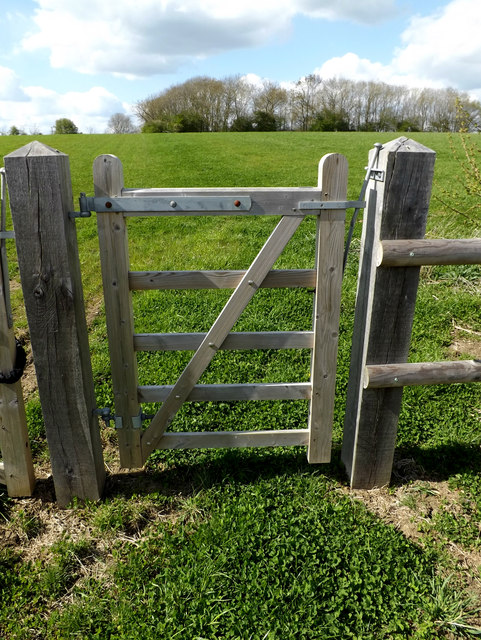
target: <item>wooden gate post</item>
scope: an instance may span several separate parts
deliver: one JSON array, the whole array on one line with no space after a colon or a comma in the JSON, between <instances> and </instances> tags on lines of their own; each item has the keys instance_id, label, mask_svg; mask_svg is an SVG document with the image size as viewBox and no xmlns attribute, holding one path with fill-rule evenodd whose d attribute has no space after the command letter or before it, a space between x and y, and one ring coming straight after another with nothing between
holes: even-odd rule
<instances>
[{"instance_id":1,"label":"wooden gate post","mask_svg":"<svg viewBox=\"0 0 481 640\"><path fill-rule=\"evenodd\" d=\"M4 158L25 305L52 468L57 500L61 506L67 505L74 497L96 500L101 497L105 476L98 420L94 413L95 399L83 298L75 223L68 215L73 210L69 162L67 155L35 141L8 155Z\"/></svg>"},{"instance_id":2,"label":"wooden gate post","mask_svg":"<svg viewBox=\"0 0 481 640\"><path fill-rule=\"evenodd\" d=\"M350 372L347 396L342 459L350 478L351 487L366 489L386 485L390 481L398 422L402 397L402 388L364 389L365 365L407 362L419 276L420 267L377 267L377 254L383 240L422 238L425 232L436 153L416 142L402 137L387 144L381 150L375 171L369 185L366 212L363 229Z\"/></svg>"}]
</instances>

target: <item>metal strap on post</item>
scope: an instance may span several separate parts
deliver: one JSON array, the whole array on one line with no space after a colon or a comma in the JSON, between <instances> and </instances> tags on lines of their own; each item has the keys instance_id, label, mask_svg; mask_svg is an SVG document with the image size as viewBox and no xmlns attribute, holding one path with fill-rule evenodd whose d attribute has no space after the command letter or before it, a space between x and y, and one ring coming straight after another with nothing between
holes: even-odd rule
<instances>
[{"instance_id":1,"label":"metal strap on post","mask_svg":"<svg viewBox=\"0 0 481 640\"><path fill-rule=\"evenodd\" d=\"M205 214L214 213L229 215L242 215L249 214L252 210L253 204L252 197L244 195L230 196L221 195L217 196L184 195L175 197L147 196L133 197L129 196L107 197L89 197L82 193L79 199L80 211L69 213L71 218L79 218L90 217L92 211L98 213L120 212L145 214L154 213L162 213L166 215L187 215L200 212ZM282 212L282 215L297 215L301 213L308 215L321 215L324 210L344 210L350 208L358 209L365 207L365 202L361 200L351 201L352 200L338 201L304 200ZM279 211L273 211L273 215L278 215Z\"/></svg>"},{"instance_id":2,"label":"metal strap on post","mask_svg":"<svg viewBox=\"0 0 481 640\"><path fill-rule=\"evenodd\" d=\"M366 172L358 200L363 201L366 191L369 180L384 181L384 171L373 168L378 159L379 153L383 146L381 143L375 143L374 146L375 151L369 164L366 168ZM363 203L356 207L350 222L344 253L343 262L343 271L344 273L347 262L349 250L355 225L360 209L365 207L365 202L362 202Z\"/></svg>"}]
</instances>

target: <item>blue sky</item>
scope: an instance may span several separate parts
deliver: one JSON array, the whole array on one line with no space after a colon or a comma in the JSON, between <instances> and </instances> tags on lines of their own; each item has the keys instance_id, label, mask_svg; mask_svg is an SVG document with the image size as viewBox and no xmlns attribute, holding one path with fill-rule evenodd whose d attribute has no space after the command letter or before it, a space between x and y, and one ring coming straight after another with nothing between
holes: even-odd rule
<instances>
[{"instance_id":1,"label":"blue sky","mask_svg":"<svg viewBox=\"0 0 481 640\"><path fill-rule=\"evenodd\" d=\"M373 80L410 86L451 87L467 92L474 98L481 100L481 0L134 0L0 0L0 132L7 132L13 124L29 133L37 131L48 133L58 117L70 117L83 132L104 132L110 115L117 112L132 114L135 102L200 74L220 78L232 75L248 75L253 81L266 79L287 85L310 73L318 73L325 78L336 76L360 80Z\"/></svg>"}]
</instances>

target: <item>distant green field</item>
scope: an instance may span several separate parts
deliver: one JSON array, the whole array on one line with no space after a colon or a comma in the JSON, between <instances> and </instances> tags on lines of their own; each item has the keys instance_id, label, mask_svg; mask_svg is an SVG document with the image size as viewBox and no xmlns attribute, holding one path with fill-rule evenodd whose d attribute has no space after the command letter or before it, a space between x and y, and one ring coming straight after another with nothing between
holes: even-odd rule
<instances>
[{"instance_id":1,"label":"distant green field","mask_svg":"<svg viewBox=\"0 0 481 640\"><path fill-rule=\"evenodd\" d=\"M124 639L177 638L184 640L268 640L445 638L471 633L479 621L465 589L479 583L481 568L475 561L480 551L481 385L405 388L393 487L382 495L393 496L392 510L405 507L416 533L406 538L388 513L384 522L346 492L346 483L339 460L352 333L361 222L359 218L343 286L332 464L319 467L308 466L303 448L244 451L155 451L141 477L109 475L105 500L100 504L75 505L63 515L48 503L51 515L66 525L41 546L45 505L16 504L0 493L0 637L13 640L35 637L50 639L71 637ZM82 192L93 195L92 164L97 154L116 154L124 165L125 187L316 186L318 160L328 152L344 153L350 165L348 198L357 199L372 144L395 139L396 133L274 133L159 134L41 136L40 141L70 155L74 199ZM129 220L131 269L244 268L253 257L276 221L266 219L163 218ZM410 359L421 362L472 356L481 335L481 266L423 268L418 298ZM460 141L445 134L415 133L412 137L438 153L427 235L434 237L470 237L479 235L481 215L473 209L468 218L446 206L468 212L477 199L463 191L463 173L451 150ZM307 402L190 403L180 411L172 426L174 430L301 428L307 423ZM224 291L134 293L136 332L201 331L207 328L229 293ZM85 294L89 310L89 332L98 407L113 406L95 216L77 221ZM309 378L309 351L222 352L216 355L200 382L295 382ZM236 325L237 330L303 330L311 324L312 292L304 290L259 291ZM138 354L140 384L170 384L185 365L191 353ZM314 219L304 221L276 266L304 268L313 265ZM28 399L27 410L35 462L44 465L48 456L39 401L35 394ZM32 140L32 136L0 137L1 157ZM27 329L20 290L13 291L16 327ZM452 493L433 510L427 501L439 491L435 482L444 481ZM102 429L110 464L116 469L114 429ZM470 338L461 351L452 350L461 327ZM18 546L2 543L2 531L17 534ZM18 280L13 242L9 247L12 279ZM36 552L24 555L37 542Z\"/></svg>"}]
</instances>

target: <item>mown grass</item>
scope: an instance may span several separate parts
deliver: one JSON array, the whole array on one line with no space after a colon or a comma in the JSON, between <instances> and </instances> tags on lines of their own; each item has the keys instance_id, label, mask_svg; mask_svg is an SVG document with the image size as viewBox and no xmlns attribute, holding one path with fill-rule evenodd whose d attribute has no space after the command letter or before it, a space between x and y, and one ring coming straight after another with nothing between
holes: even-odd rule
<instances>
[{"instance_id":1,"label":"mown grass","mask_svg":"<svg viewBox=\"0 0 481 640\"><path fill-rule=\"evenodd\" d=\"M188 451L154 452L142 476L110 475L103 503L72 506L67 515L72 525L51 535L51 519L59 517L49 498L22 505L0 496L0 514L6 532L19 543L1 545L0 592L0 636L7 638L229 638L269 640L291 638L440 638L455 633L474 633L475 607L463 589L480 579L477 564L462 573L445 546L456 544L468 554L479 550L481 431L479 408L481 391L477 385L406 388L400 422L394 482L410 487L406 463L419 469L424 482L447 480L453 504L438 504L433 515L423 511L416 542L370 513L363 504L348 495L339 457L351 343L360 230L357 225L343 287L334 435L333 463L319 468L308 466L303 448L244 451ZM371 146L395 138L392 134L251 133L117 136L44 136L40 140L69 154L74 195L93 192L91 166L96 155L109 152L121 157L127 187L173 186L300 186L317 184L317 161L327 152L345 153L350 165L348 198L357 198ZM131 269L245 269L263 243L275 220L171 219L129 220ZM423 269L418 299L410 359L422 361L450 359L456 326L481 332L478 300L481 272L478 266ZM264 402L256 403L187 403L172 425L176 430L305 428L307 412L306 402ZM133 298L137 332L200 331L208 328L229 292L172 292L137 292ZM462 176L452 157L448 135L415 133L414 138L438 152L428 234L433 237L466 237L478 234L479 222L445 210L447 194L458 209L473 204L459 189ZM309 352L219 352L201 382L289 382L309 379ZM309 328L313 293L307 290L280 292L260 290L237 324L236 330L297 330ZM113 406L104 314L101 307L90 315L90 341L98 407ZM99 307L101 288L95 218L77 222L85 292L90 309ZM141 384L171 384L192 354L138 354ZM314 220L304 220L277 267L311 267L314 254ZM33 396L26 405L35 460L45 465L46 446L38 397ZM32 139L26 137L0 137L2 156ZM26 328L20 292L14 293L16 327ZM111 465L114 431L102 429ZM14 247L10 246L12 278L17 278ZM414 490L410 495L410 518L417 516ZM33 558L29 551L35 543L39 550Z\"/></svg>"}]
</instances>

